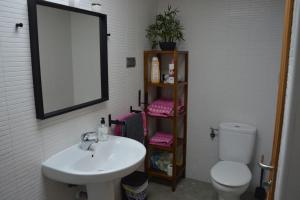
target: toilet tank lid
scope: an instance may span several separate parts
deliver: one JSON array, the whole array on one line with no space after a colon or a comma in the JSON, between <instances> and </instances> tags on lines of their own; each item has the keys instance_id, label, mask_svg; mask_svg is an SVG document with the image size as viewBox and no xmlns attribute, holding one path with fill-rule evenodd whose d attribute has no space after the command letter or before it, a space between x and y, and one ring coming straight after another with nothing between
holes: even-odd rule
<instances>
[{"instance_id":1,"label":"toilet tank lid","mask_svg":"<svg viewBox=\"0 0 300 200\"><path fill-rule=\"evenodd\" d=\"M230 131L243 133L254 134L256 133L256 127L246 124L240 123L228 122L224 122L219 125L220 130L226 130Z\"/></svg>"}]
</instances>

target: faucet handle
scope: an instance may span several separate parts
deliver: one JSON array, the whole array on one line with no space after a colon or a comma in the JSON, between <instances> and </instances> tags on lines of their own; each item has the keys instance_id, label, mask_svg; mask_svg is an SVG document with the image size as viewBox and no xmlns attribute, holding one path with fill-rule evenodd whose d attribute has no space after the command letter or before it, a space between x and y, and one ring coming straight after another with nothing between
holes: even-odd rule
<instances>
[{"instance_id":1,"label":"faucet handle","mask_svg":"<svg viewBox=\"0 0 300 200\"><path fill-rule=\"evenodd\" d=\"M81 141L89 141L90 140L90 136L94 135L96 138L94 139L97 139L97 135L96 132L88 132L81 134Z\"/></svg>"}]
</instances>

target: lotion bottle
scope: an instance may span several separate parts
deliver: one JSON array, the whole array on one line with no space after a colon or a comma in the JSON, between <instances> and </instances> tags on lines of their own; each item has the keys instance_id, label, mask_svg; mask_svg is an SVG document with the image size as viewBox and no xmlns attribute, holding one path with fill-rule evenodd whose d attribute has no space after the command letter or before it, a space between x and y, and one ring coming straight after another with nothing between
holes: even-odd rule
<instances>
[{"instance_id":1,"label":"lotion bottle","mask_svg":"<svg viewBox=\"0 0 300 200\"><path fill-rule=\"evenodd\" d=\"M174 84L175 80L175 70L174 72L175 69L174 62L173 59L171 64L169 64L169 74L168 83L173 84Z\"/></svg>"},{"instance_id":2,"label":"lotion bottle","mask_svg":"<svg viewBox=\"0 0 300 200\"><path fill-rule=\"evenodd\" d=\"M160 73L159 62L157 57L153 57L152 59L151 68L151 83L159 83L160 81Z\"/></svg>"}]
</instances>

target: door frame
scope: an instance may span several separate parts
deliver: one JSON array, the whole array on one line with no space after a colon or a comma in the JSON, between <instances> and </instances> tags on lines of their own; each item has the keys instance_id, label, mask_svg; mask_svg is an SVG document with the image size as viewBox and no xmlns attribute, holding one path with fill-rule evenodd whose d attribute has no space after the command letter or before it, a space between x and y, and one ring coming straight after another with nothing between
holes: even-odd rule
<instances>
[{"instance_id":1,"label":"door frame","mask_svg":"<svg viewBox=\"0 0 300 200\"><path fill-rule=\"evenodd\" d=\"M281 58L279 80L277 98L276 116L273 143L272 153L271 164L274 168L270 171L269 178L272 182L269 190L267 200L274 200L274 196L276 185L277 172L278 168L278 164L280 149L282 135L282 131L284 116L285 105L286 93L288 74L289 60L291 40L292 29L293 15L294 4L294 0L286 0L285 3L284 25L283 34Z\"/></svg>"}]
</instances>

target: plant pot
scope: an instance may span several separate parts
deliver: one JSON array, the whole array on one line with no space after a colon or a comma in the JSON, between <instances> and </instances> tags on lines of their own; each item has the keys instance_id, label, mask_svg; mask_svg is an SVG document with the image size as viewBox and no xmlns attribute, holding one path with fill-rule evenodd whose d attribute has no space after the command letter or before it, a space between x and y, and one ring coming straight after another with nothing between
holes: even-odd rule
<instances>
[{"instance_id":1,"label":"plant pot","mask_svg":"<svg viewBox=\"0 0 300 200\"><path fill-rule=\"evenodd\" d=\"M172 51L176 49L176 43L174 42L159 42L159 47L160 45L161 50L166 51Z\"/></svg>"}]
</instances>

